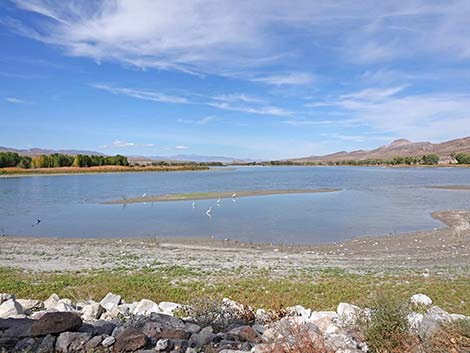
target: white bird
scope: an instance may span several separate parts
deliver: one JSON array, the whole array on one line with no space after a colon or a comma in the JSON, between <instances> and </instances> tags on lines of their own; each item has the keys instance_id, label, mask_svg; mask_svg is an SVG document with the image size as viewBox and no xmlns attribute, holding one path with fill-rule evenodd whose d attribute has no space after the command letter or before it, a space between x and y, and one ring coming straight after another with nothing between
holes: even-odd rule
<instances>
[{"instance_id":1,"label":"white bird","mask_svg":"<svg viewBox=\"0 0 470 353\"><path fill-rule=\"evenodd\" d=\"M220 207L220 203L221 201L220 197L219 197L216 202L218 207Z\"/></svg>"},{"instance_id":2,"label":"white bird","mask_svg":"<svg viewBox=\"0 0 470 353\"><path fill-rule=\"evenodd\" d=\"M194 210L195 206L195 201L193 201L192 203L192 207Z\"/></svg>"},{"instance_id":3,"label":"white bird","mask_svg":"<svg viewBox=\"0 0 470 353\"><path fill-rule=\"evenodd\" d=\"M144 199L146 197L147 193L143 193L142 196Z\"/></svg>"},{"instance_id":4,"label":"white bird","mask_svg":"<svg viewBox=\"0 0 470 353\"><path fill-rule=\"evenodd\" d=\"M211 215L212 207L208 207L210 208L206 211L206 215L210 217L211 217Z\"/></svg>"},{"instance_id":5,"label":"white bird","mask_svg":"<svg viewBox=\"0 0 470 353\"><path fill-rule=\"evenodd\" d=\"M236 192L232 194L232 198L234 198L238 195L237 194Z\"/></svg>"}]
</instances>

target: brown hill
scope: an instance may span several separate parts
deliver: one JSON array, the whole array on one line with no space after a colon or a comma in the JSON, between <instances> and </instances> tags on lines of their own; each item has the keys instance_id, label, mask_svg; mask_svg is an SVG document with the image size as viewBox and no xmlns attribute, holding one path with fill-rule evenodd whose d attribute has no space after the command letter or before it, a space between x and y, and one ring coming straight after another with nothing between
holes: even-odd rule
<instances>
[{"instance_id":1,"label":"brown hill","mask_svg":"<svg viewBox=\"0 0 470 353\"><path fill-rule=\"evenodd\" d=\"M404 139L395 140L391 144L371 150L360 150L348 152L344 151L322 156L315 156L293 159L290 161L297 162L328 162L352 160L379 159L390 159L394 157L408 157L421 156L425 154L435 154L439 155L441 162L448 162L452 160L450 156L453 152L458 153L470 153L470 136L462 138L434 144L429 142L414 142Z\"/></svg>"}]
</instances>

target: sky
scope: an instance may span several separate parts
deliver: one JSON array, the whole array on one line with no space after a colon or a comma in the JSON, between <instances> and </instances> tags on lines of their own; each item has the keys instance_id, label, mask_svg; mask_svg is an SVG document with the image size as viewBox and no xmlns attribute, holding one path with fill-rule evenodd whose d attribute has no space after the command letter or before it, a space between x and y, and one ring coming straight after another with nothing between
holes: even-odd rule
<instances>
[{"instance_id":1,"label":"sky","mask_svg":"<svg viewBox=\"0 0 470 353\"><path fill-rule=\"evenodd\" d=\"M470 135L470 0L437 0L365 1L345 0L316 1L246 0L166 0L5 0L0 3L0 145L18 148L87 149L109 154L160 156L183 154L230 156L239 158L272 159L318 155L344 150L371 149L399 138L437 142Z\"/></svg>"}]
</instances>

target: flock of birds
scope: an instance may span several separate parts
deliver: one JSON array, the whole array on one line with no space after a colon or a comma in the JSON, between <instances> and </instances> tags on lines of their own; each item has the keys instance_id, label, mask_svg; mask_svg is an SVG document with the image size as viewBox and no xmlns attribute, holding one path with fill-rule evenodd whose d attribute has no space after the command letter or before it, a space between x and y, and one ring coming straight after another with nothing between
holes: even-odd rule
<instances>
[{"instance_id":1,"label":"flock of birds","mask_svg":"<svg viewBox=\"0 0 470 353\"><path fill-rule=\"evenodd\" d=\"M205 214L210 218L212 217L211 212L212 214L212 206L206 210ZM233 202L236 202L237 193L235 191L231 196ZM221 199L219 196L216 202L217 207L220 207L221 205ZM195 209L196 207L196 203L193 199L192 204L192 208ZM147 196L147 193L144 193L141 195L143 199L144 198Z\"/></svg>"},{"instance_id":2,"label":"flock of birds","mask_svg":"<svg viewBox=\"0 0 470 353\"><path fill-rule=\"evenodd\" d=\"M212 206L208 208L205 213L210 218L212 217L211 212L212 214ZM236 192L232 194L232 201L235 202L236 202L236 198L237 194ZM216 202L217 206L220 207L221 199L219 196ZM194 200L192 203L193 210L196 206L196 204Z\"/></svg>"}]
</instances>

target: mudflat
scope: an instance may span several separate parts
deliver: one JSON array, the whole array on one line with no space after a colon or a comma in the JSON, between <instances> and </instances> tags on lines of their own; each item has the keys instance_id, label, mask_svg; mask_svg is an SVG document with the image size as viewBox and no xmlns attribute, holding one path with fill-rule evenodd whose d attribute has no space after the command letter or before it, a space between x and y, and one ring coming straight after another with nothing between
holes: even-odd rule
<instances>
[{"instance_id":1,"label":"mudflat","mask_svg":"<svg viewBox=\"0 0 470 353\"><path fill-rule=\"evenodd\" d=\"M438 185L434 186L427 186L426 188L430 189L434 189L453 190L470 190L470 185Z\"/></svg>"},{"instance_id":2,"label":"mudflat","mask_svg":"<svg viewBox=\"0 0 470 353\"><path fill-rule=\"evenodd\" d=\"M212 192L189 193L183 194L168 194L151 196L153 195L148 195L141 197L130 198L114 200L103 202L103 204L124 204L146 202L184 201L214 199L220 198L221 199L245 197L264 196L271 195L294 194L321 193L336 192L342 190L337 188L319 188L317 189L293 189L271 190L250 190L234 191Z\"/></svg>"},{"instance_id":3,"label":"mudflat","mask_svg":"<svg viewBox=\"0 0 470 353\"><path fill-rule=\"evenodd\" d=\"M147 268L149 264L161 266L179 266L204 270L227 270L242 267L255 270L266 268L274 269L276 274L285 274L292 270L340 268L360 272L372 270L380 271L395 270L447 270L461 272L470 267L470 211L445 211L433 213L433 217L442 221L448 226L435 230L377 237L361 237L338 243L310 245L269 244L244 242L228 239L198 238L115 238L63 238L6 236L1 239L0 252L0 267L9 267L41 271L69 271L91 269L115 269L123 266L133 268Z\"/></svg>"}]
</instances>

